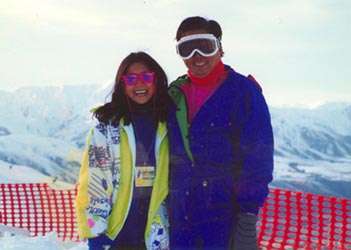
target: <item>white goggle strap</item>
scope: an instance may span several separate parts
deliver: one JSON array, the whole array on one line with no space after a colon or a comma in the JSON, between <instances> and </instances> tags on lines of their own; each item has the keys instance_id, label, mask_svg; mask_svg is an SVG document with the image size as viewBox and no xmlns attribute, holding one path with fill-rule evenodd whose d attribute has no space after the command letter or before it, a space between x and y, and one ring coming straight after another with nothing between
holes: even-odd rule
<instances>
[{"instance_id":1,"label":"white goggle strap","mask_svg":"<svg viewBox=\"0 0 351 250\"><path fill-rule=\"evenodd\" d=\"M193 34L195 35L191 35L183 37L176 43L178 44L182 44L180 43L185 42L191 40L200 39L204 39L219 40L212 34Z\"/></svg>"}]
</instances>

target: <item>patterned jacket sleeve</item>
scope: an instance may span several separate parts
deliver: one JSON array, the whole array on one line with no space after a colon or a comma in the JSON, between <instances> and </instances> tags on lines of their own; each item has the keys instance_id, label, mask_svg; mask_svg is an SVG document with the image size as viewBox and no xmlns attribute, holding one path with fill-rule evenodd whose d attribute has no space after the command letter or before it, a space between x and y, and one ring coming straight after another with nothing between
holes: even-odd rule
<instances>
[{"instance_id":1,"label":"patterned jacket sleeve","mask_svg":"<svg viewBox=\"0 0 351 250\"><path fill-rule=\"evenodd\" d=\"M83 159L81 166L78 187L78 191L76 199L76 208L78 228L78 233L81 238L92 238L97 236L106 232L108 219L112 206L113 181L111 169L111 158L107 144L106 134L105 136L98 127L96 127L90 130Z\"/></svg>"}]
</instances>

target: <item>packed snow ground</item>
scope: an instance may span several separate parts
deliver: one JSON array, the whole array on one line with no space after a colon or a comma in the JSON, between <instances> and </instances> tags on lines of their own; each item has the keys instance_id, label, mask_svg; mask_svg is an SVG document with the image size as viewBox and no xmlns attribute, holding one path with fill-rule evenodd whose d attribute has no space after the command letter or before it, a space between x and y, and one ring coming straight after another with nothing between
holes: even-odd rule
<instances>
[{"instance_id":1,"label":"packed snow ground","mask_svg":"<svg viewBox=\"0 0 351 250\"><path fill-rule=\"evenodd\" d=\"M88 250L87 243L83 242L76 242L68 241L64 242L58 238L56 233L51 233L44 236L33 237L29 237L21 234L22 233L14 235L7 231L3 233L0 232L0 249L3 250L24 250L22 249L29 250ZM1 229L1 223L0 226Z\"/></svg>"}]
</instances>

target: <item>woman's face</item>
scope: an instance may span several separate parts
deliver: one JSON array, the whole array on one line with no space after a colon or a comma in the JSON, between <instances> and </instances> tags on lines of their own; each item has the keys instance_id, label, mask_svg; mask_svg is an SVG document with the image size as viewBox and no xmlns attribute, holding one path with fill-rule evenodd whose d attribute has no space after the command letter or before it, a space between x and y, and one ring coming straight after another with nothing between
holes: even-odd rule
<instances>
[{"instance_id":1,"label":"woman's face","mask_svg":"<svg viewBox=\"0 0 351 250\"><path fill-rule=\"evenodd\" d=\"M221 58L222 48L220 48L216 54L212 56L208 57L203 56L198 53L195 53L191 58L183 60L185 64L188 69L195 77L202 78L206 76L216 67L219 62ZM208 32L204 30L196 30L192 31L186 32L181 36L183 37L195 34L208 34Z\"/></svg>"},{"instance_id":2,"label":"woman's face","mask_svg":"<svg viewBox=\"0 0 351 250\"><path fill-rule=\"evenodd\" d=\"M128 85L124 83L125 85L125 92L127 96L135 102L139 104L144 104L148 102L152 97L154 95L155 89L155 80L150 83L144 83L139 77L134 85ZM127 75L132 74L136 74L137 75L144 72L150 72L150 69L143 64L141 63L134 63L129 66L127 73L125 74Z\"/></svg>"}]
</instances>

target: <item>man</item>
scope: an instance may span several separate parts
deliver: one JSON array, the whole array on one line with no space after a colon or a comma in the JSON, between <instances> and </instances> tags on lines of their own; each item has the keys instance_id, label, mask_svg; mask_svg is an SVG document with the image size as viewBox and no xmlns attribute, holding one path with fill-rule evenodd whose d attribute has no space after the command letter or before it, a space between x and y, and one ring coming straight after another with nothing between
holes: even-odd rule
<instances>
[{"instance_id":1,"label":"man","mask_svg":"<svg viewBox=\"0 0 351 250\"><path fill-rule=\"evenodd\" d=\"M268 184L272 181L273 161L273 136L269 111L260 87L252 80L235 72L232 68L222 63L223 50L221 42L222 32L220 25L216 21L198 17L189 17L182 22L177 31L177 51L188 69L187 75L182 76L172 83L169 89L169 93L175 105L171 108L168 125L170 144L170 217L171 223L170 242L172 250L182 249L221 249L258 249L256 226L259 207L263 205L268 192Z\"/></svg>"}]
</instances>

